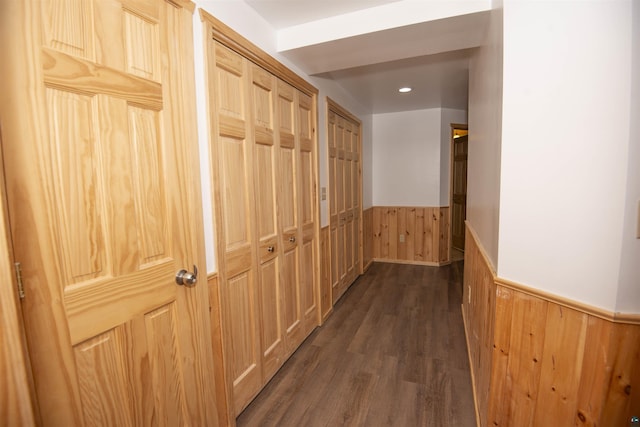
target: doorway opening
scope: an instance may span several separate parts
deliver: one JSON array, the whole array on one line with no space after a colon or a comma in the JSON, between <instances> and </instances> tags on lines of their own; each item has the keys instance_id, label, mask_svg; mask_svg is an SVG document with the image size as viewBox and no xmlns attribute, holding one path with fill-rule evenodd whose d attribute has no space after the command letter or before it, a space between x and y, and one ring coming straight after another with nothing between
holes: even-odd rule
<instances>
[{"instance_id":1,"label":"doorway opening","mask_svg":"<svg viewBox=\"0 0 640 427\"><path fill-rule=\"evenodd\" d=\"M450 168L450 208L451 252L450 257L451 261L456 261L464 259L465 237L466 204L467 182L468 137L468 124L455 124L451 123L450 154L451 161Z\"/></svg>"}]
</instances>

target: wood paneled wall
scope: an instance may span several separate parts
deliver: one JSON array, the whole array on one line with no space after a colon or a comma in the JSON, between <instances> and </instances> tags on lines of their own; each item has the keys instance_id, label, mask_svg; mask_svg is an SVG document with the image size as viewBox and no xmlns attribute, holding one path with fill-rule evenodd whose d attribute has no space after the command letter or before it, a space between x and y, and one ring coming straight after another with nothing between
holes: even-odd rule
<instances>
[{"instance_id":1,"label":"wood paneled wall","mask_svg":"<svg viewBox=\"0 0 640 427\"><path fill-rule=\"evenodd\" d=\"M377 206L372 208L373 250L373 260L418 263L437 265L449 262L449 207L381 207ZM404 242L401 241L400 235L404 235Z\"/></svg>"},{"instance_id":2,"label":"wood paneled wall","mask_svg":"<svg viewBox=\"0 0 640 427\"><path fill-rule=\"evenodd\" d=\"M211 342L214 360L214 373L216 400L216 409L220 426L229 426L234 419L233 406L228 404L230 397L226 386L225 375L225 371L223 363L222 331L221 324L222 320L218 286L219 286L218 275L215 273L207 275L207 285L209 292L209 313L211 325Z\"/></svg>"},{"instance_id":3,"label":"wood paneled wall","mask_svg":"<svg viewBox=\"0 0 640 427\"><path fill-rule=\"evenodd\" d=\"M330 227L325 225L320 232L320 294L321 316L321 324L325 321L331 313L333 308L332 299L331 272L331 266Z\"/></svg>"},{"instance_id":4,"label":"wood paneled wall","mask_svg":"<svg viewBox=\"0 0 640 427\"><path fill-rule=\"evenodd\" d=\"M490 393L490 389L493 348L494 326L496 303L494 278L495 274L491 265L485 257L469 229L466 229L465 246L463 304L462 308L470 362L474 394L479 425L487 427L487 410Z\"/></svg>"},{"instance_id":5,"label":"wood paneled wall","mask_svg":"<svg viewBox=\"0 0 640 427\"><path fill-rule=\"evenodd\" d=\"M579 304L557 297L554 301L544 294L537 295L529 288L506 281L495 276L473 233L468 230L465 258L465 277L463 310L474 380L474 389L481 426L546 426L550 425L607 426L627 426L632 415L640 415L640 325L620 322L604 318L595 311L580 309Z\"/></svg>"},{"instance_id":6,"label":"wood paneled wall","mask_svg":"<svg viewBox=\"0 0 640 427\"><path fill-rule=\"evenodd\" d=\"M370 265L373 261L373 237L374 239L373 230L373 206L363 211L363 271L366 271Z\"/></svg>"}]
</instances>

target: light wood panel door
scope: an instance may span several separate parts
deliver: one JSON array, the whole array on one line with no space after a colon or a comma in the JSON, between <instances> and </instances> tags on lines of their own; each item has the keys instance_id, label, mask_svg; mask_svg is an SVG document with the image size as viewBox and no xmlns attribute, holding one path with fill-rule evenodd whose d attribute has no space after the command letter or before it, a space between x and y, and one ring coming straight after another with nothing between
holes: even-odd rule
<instances>
[{"instance_id":1,"label":"light wood panel door","mask_svg":"<svg viewBox=\"0 0 640 427\"><path fill-rule=\"evenodd\" d=\"M465 135L454 139L453 146L453 171L452 194L452 247L464 251L465 243L466 196L467 190L467 169L468 147L468 136Z\"/></svg>"},{"instance_id":2,"label":"light wood panel door","mask_svg":"<svg viewBox=\"0 0 640 427\"><path fill-rule=\"evenodd\" d=\"M211 95L213 108L211 117L214 160L213 165L215 178L218 183L215 187L215 205L218 222L218 243L220 288L228 380L231 381L235 413L239 413L260 389L263 381L259 305L258 274L264 274L265 283L273 279L274 265L266 265L271 259L266 256L261 259L261 265L258 271L254 242L256 234L256 205L254 195L254 134L269 134L262 122L267 121L262 115L258 120L258 127L251 113L251 90L261 88L252 82L249 61L219 43L214 43L210 58L214 58ZM256 155L262 156L263 168L273 166L260 147L270 147L264 137L264 143L255 148ZM265 244L271 242L268 219L260 224ZM266 199L260 201L264 213L268 215L269 203Z\"/></svg>"},{"instance_id":3,"label":"light wood panel door","mask_svg":"<svg viewBox=\"0 0 640 427\"><path fill-rule=\"evenodd\" d=\"M339 117L334 113L329 110L328 117L328 137L329 171L330 186L329 191L329 203L330 225L331 268L330 277L332 296L332 302L335 303L341 294L339 293L344 261L342 257L344 241L339 212L339 200L342 200L342 162L339 162L338 155L338 138L342 138L342 128L338 126Z\"/></svg>"},{"instance_id":4,"label":"light wood panel door","mask_svg":"<svg viewBox=\"0 0 640 427\"><path fill-rule=\"evenodd\" d=\"M315 110L312 98L304 93L297 91L298 100L297 105L296 118L298 125L299 155L299 214L301 225L302 244L301 249L300 280L300 296L304 335L307 336L319 323L319 287L316 283L317 274L316 269L317 246L316 229L317 195L315 179L316 173L316 159L314 143L314 118Z\"/></svg>"},{"instance_id":5,"label":"light wood panel door","mask_svg":"<svg viewBox=\"0 0 640 427\"><path fill-rule=\"evenodd\" d=\"M253 134L255 142L254 155L255 189L258 249L258 255L261 346L263 369L263 382L268 381L284 362L284 346L282 310L282 292L280 278L282 263L282 256L278 239L279 227L277 217L277 193L279 164L277 157L279 146L275 104L277 97L276 93L277 79L271 74L256 65L251 65L253 124Z\"/></svg>"},{"instance_id":6,"label":"light wood panel door","mask_svg":"<svg viewBox=\"0 0 640 427\"><path fill-rule=\"evenodd\" d=\"M361 272L362 265L361 230L361 222L362 210L361 197L360 142L360 123L353 118L345 117L333 109L342 109L331 102L328 117L329 196L332 300L336 302Z\"/></svg>"},{"instance_id":7,"label":"light wood panel door","mask_svg":"<svg viewBox=\"0 0 640 427\"><path fill-rule=\"evenodd\" d=\"M1 107L10 220L15 260L21 263L26 295L22 305L42 424L54 426L90 425L215 425L215 394L213 386L206 283L190 287L176 285L176 271L197 264L204 269L201 215L195 127L192 52L192 4L185 2L96 0L9 2L11 18L2 21L12 29L15 56L2 59L10 62L10 74L3 77L9 108Z\"/></svg>"},{"instance_id":8,"label":"light wood panel door","mask_svg":"<svg viewBox=\"0 0 640 427\"><path fill-rule=\"evenodd\" d=\"M287 353L292 352L303 341L302 311L300 301L300 243L301 239L300 226L299 197L300 188L298 184L299 168L299 138L296 127L296 112L298 99L297 90L284 82L278 81L279 157L280 166L278 178L279 184L280 243L283 253L283 266L282 271L285 344Z\"/></svg>"}]
</instances>

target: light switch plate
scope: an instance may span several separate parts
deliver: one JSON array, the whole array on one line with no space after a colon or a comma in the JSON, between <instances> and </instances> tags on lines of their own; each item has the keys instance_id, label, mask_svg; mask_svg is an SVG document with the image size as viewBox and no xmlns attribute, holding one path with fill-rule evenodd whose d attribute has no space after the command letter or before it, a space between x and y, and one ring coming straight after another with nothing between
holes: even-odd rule
<instances>
[{"instance_id":1,"label":"light switch plate","mask_svg":"<svg viewBox=\"0 0 640 427\"><path fill-rule=\"evenodd\" d=\"M322 201L326 200L326 187L321 187L321 199Z\"/></svg>"}]
</instances>

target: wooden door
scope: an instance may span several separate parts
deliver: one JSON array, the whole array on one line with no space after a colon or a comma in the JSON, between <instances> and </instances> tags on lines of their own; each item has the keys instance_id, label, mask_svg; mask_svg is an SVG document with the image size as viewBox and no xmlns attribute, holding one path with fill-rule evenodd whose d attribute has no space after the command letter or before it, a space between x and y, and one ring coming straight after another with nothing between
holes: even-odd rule
<instances>
[{"instance_id":1,"label":"wooden door","mask_svg":"<svg viewBox=\"0 0 640 427\"><path fill-rule=\"evenodd\" d=\"M297 94L298 99L296 119L298 124L299 156L299 175L298 179L300 199L299 212L302 239L300 273L300 297L303 322L303 336L307 336L319 323L319 297L315 281L316 275L316 267L315 263L316 255L316 215L315 217L317 199L315 182L316 170L313 118L314 114L313 99L299 90Z\"/></svg>"},{"instance_id":2,"label":"wooden door","mask_svg":"<svg viewBox=\"0 0 640 427\"><path fill-rule=\"evenodd\" d=\"M345 117L340 114L350 115L342 110L338 105L330 101L330 109L328 115L329 192L330 232L331 256L331 286L333 304L337 301L361 272L361 259L362 255L361 240L361 191L360 148L360 124L357 120ZM334 109L341 112L339 115Z\"/></svg>"},{"instance_id":3,"label":"wooden door","mask_svg":"<svg viewBox=\"0 0 640 427\"><path fill-rule=\"evenodd\" d=\"M353 266L351 278L349 283L352 283L362 272L362 257L363 259L362 246L362 198L360 156L360 139L359 124L353 123L351 136L352 140L351 147L351 192L352 196L350 217L353 223L352 230L352 260Z\"/></svg>"},{"instance_id":4,"label":"wooden door","mask_svg":"<svg viewBox=\"0 0 640 427\"><path fill-rule=\"evenodd\" d=\"M251 91L254 86L251 81L249 61L221 44L212 42L209 57L214 59L209 68L214 70L210 77L210 103L211 107L212 144L214 177L218 184L214 187L216 216L218 224L218 260L226 361L227 381L231 383L235 412L236 416L260 390L263 378L260 327L257 263L254 248L255 225L254 172L254 152L253 133L259 133L267 126L257 125L251 115ZM265 222L262 232L265 243L270 242L268 226ZM269 274L266 264L269 260L264 256L262 266L264 275ZM268 210L268 202L262 201L264 210ZM268 143L260 145L268 148Z\"/></svg>"},{"instance_id":5,"label":"wooden door","mask_svg":"<svg viewBox=\"0 0 640 427\"><path fill-rule=\"evenodd\" d=\"M342 181L343 185L344 203L343 217L344 227L344 253L345 265L343 281L341 288L345 289L355 278L355 263L354 250L355 246L354 237L354 198L352 177L353 169L353 154L352 150L353 138L353 124L345 120L344 126L343 139L343 153L344 158L343 165L343 177Z\"/></svg>"},{"instance_id":6,"label":"wooden door","mask_svg":"<svg viewBox=\"0 0 640 427\"><path fill-rule=\"evenodd\" d=\"M291 353L302 341L304 337L300 299L300 244L301 236L299 222L299 188L298 184L299 168L299 138L296 127L296 117L298 97L297 91L293 87L282 81L278 81L279 166L280 165L278 178L280 226L280 245L283 253L282 266L282 280L285 342L286 352Z\"/></svg>"},{"instance_id":7,"label":"wooden door","mask_svg":"<svg viewBox=\"0 0 640 427\"><path fill-rule=\"evenodd\" d=\"M258 276L260 309L261 351L263 367L263 383L267 382L284 362L284 345L282 311L282 293L280 281L281 260L282 256L279 249L278 234L276 180L279 168L276 154L279 146L277 133L275 111L277 78L256 65L251 65L252 90L251 94L253 114L254 158L256 213L257 224Z\"/></svg>"},{"instance_id":8,"label":"wooden door","mask_svg":"<svg viewBox=\"0 0 640 427\"><path fill-rule=\"evenodd\" d=\"M452 247L464 251L465 243L466 196L467 180L468 136L466 135L453 139L453 162L452 203Z\"/></svg>"},{"instance_id":9,"label":"wooden door","mask_svg":"<svg viewBox=\"0 0 640 427\"><path fill-rule=\"evenodd\" d=\"M44 425L216 425L206 282L190 287L176 285L176 271L198 264L204 271L203 247L195 122L192 53L192 4L187 2L93 0L64 1L38 1L10 2L11 18L2 23L11 27L15 56L2 60L11 62L11 74L2 76L10 110L3 107L2 118L9 209L15 259L21 263L26 295L22 306L41 418Z\"/></svg>"},{"instance_id":10,"label":"wooden door","mask_svg":"<svg viewBox=\"0 0 640 427\"><path fill-rule=\"evenodd\" d=\"M338 166L338 147L337 142L339 137L338 116L329 110L328 117L328 139L329 179L330 183L329 188L329 206L330 228L330 275L331 291L332 295L331 299L334 304L339 297L338 293L339 289L341 273L341 244L342 240L339 240L340 222L340 217L338 209L338 201L341 193L338 183L341 178Z\"/></svg>"}]
</instances>

